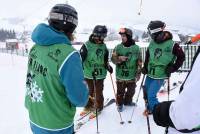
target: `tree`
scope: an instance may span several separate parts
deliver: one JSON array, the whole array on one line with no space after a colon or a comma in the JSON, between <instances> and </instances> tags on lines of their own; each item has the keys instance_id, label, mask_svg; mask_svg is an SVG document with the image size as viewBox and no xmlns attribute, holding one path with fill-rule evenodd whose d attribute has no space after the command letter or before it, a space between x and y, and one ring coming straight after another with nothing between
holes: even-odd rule
<instances>
[{"instance_id":1,"label":"tree","mask_svg":"<svg viewBox=\"0 0 200 134\"><path fill-rule=\"evenodd\" d=\"M7 39L15 39L16 38L16 34L14 30L10 30L0 29L0 41L5 41Z\"/></svg>"}]
</instances>

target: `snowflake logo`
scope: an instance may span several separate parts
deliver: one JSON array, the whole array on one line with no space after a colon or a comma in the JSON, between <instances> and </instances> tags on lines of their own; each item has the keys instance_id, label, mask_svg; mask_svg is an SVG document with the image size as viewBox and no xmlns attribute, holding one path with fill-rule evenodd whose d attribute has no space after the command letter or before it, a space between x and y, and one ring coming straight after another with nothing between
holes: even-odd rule
<instances>
[{"instance_id":1,"label":"snowflake logo","mask_svg":"<svg viewBox=\"0 0 200 134\"><path fill-rule=\"evenodd\" d=\"M32 82L30 88L27 88L27 96L28 94L31 98L32 102L43 102L42 98L43 96L44 91L39 88L36 82L33 83Z\"/></svg>"},{"instance_id":2,"label":"snowflake logo","mask_svg":"<svg viewBox=\"0 0 200 134\"><path fill-rule=\"evenodd\" d=\"M35 82L31 84L31 98L32 102L43 102L42 97L43 95L41 94L45 93L40 89L36 83L37 82Z\"/></svg>"}]
</instances>

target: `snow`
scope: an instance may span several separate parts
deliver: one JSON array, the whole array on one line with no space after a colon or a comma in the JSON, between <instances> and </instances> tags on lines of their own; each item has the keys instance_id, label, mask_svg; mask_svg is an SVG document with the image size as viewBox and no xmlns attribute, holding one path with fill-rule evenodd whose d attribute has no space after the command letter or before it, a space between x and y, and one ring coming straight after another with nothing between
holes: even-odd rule
<instances>
[{"instance_id":1,"label":"snow","mask_svg":"<svg viewBox=\"0 0 200 134\"><path fill-rule=\"evenodd\" d=\"M0 79L1 83L0 90L0 104L1 108L0 115L1 122L0 123L0 134L31 134L31 130L29 126L29 120L27 111L24 106L25 89L26 71L27 61L27 57L23 57L14 55L0 53ZM135 109L132 120L132 123L130 124L126 121L130 120L130 118L133 107L126 107L122 113L122 118L125 123L124 125L120 125L120 119L119 114L116 109L116 105L114 104L108 107L103 110L102 114L99 115L99 132L103 134L134 134L132 133L139 134L146 134L147 132L146 118L142 114L144 107L144 102L142 96L142 92L141 92L138 103L138 105ZM96 123L94 119L89 122L80 128L77 134L92 134L96 133ZM104 98L114 98L113 88L112 85L110 75L108 75L104 83ZM183 81L187 73L176 73L171 76L170 82L170 86L172 86L174 82ZM164 133L164 128L158 127L154 122L151 115L150 118L150 122L152 134L157 134ZM170 95L170 99L175 99L178 93L178 88L171 91ZM137 84L136 92L133 99L135 101L140 87L141 79ZM82 108L77 108L77 113L75 117L75 124L77 123L76 120L79 116L79 114ZM166 94L159 97L161 101L167 100L167 96ZM113 80L115 80L114 74L112 74ZM116 85L114 85L115 89L116 91ZM113 68L115 66L112 64Z\"/></svg>"}]
</instances>

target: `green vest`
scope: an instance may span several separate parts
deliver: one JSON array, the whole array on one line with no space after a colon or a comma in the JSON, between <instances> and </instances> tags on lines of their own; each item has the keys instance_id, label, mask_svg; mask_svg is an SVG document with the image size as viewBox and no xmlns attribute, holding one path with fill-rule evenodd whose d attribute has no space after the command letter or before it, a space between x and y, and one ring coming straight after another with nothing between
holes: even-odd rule
<instances>
[{"instance_id":1,"label":"green vest","mask_svg":"<svg viewBox=\"0 0 200 134\"><path fill-rule=\"evenodd\" d=\"M157 42L152 41L150 42L149 49L150 56L149 58L148 69L148 73L147 75L152 78L158 79L162 79L167 78L167 75L165 71L169 63L173 63L175 59L175 55L172 54L174 42L171 39L160 44L155 43Z\"/></svg>"},{"instance_id":2,"label":"green vest","mask_svg":"<svg viewBox=\"0 0 200 134\"><path fill-rule=\"evenodd\" d=\"M76 108L71 104L66 95L65 89L61 82L59 74L59 69L65 60L68 55L75 51L75 50L72 46L63 44L55 44L57 45L45 46L34 45L31 50L29 54L28 63L28 69L26 85L26 90L25 105L29 112L31 122L43 128L50 129L62 129L68 127L73 124L73 120L76 110Z\"/></svg>"},{"instance_id":3,"label":"green vest","mask_svg":"<svg viewBox=\"0 0 200 134\"><path fill-rule=\"evenodd\" d=\"M97 72L96 79L104 79L106 76L107 72L105 68L105 64L107 64L108 63L104 63L104 56L107 48L105 44L95 44L89 41L85 43L85 45L87 49L87 56L84 62L83 61L84 73L84 77L89 79L93 79L92 72L95 70Z\"/></svg>"},{"instance_id":4,"label":"green vest","mask_svg":"<svg viewBox=\"0 0 200 134\"><path fill-rule=\"evenodd\" d=\"M117 54L119 56L127 56L128 58L128 60L127 61L122 63L123 64L117 64L116 67L116 78L120 80L131 80L135 79L136 75L137 67L137 60L140 59L140 49L138 45L133 45L129 47L124 47L123 44L120 44L116 46L114 50Z\"/></svg>"}]
</instances>

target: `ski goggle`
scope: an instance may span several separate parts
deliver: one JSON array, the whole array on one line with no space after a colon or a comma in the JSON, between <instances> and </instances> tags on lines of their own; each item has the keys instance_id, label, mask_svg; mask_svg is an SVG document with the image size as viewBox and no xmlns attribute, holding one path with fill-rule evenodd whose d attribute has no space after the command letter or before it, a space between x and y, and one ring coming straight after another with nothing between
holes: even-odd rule
<instances>
[{"instance_id":1,"label":"ski goggle","mask_svg":"<svg viewBox=\"0 0 200 134\"><path fill-rule=\"evenodd\" d=\"M93 36L100 39L100 40L104 40L106 37L106 35L104 34L97 33L93 33Z\"/></svg>"},{"instance_id":2,"label":"ski goggle","mask_svg":"<svg viewBox=\"0 0 200 134\"><path fill-rule=\"evenodd\" d=\"M48 19L50 19L62 21L66 23L67 22L71 23L77 26L78 24L78 19L70 15L58 13L51 12L48 17Z\"/></svg>"},{"instance_id":3,"label":"ski goggle","mask_svg":"<svg viewBox=\"0 0 200 134\"><path fill-rule=\"evenodd\" d=\"M120 28L119 33L120 34L125 34L126 33L126 29L124 28Z\"/></svg>"},{"instance_id":4,"label":"ski goggle","mask_svg":"<svg viewBox=\"0 0 200 134\"><path fill-rule=\"evenodd\" d=\"M158 32L163 31L163 28L157 28L152 30L149 28L148 27L148 32L149 34L153 34Z\"/></svg>"}]
</instances>

